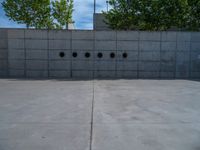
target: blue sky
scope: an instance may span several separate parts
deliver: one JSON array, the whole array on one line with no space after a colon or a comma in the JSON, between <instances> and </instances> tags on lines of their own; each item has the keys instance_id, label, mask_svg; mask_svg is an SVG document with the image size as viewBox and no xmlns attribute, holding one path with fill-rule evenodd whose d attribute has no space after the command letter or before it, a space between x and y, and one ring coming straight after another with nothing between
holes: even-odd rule
<instances>
[{"instance_id":1,"label":"blue sky","mask_svg":"<svg viewBox=\"0 0 200 150\"><path fill-rule=\"evenodd\" d=\"M73 17L75 21L75 25L77 29L92 29L93 27L93 22L92 24L93 18L93 0L74 0L74 8L75 10L73 14ZM16 22L11 21L6 17L2 8L1 4L0 5L0 28L6 27L9 28L21 28L25 27L24 25L15 23ZM105 12L106 8L106 0L96 0L97 6L96 8L97 12L101 12L103 9ZM0 2L4 1L2 0L0 0Z\"/></svg>"}]
</instances>

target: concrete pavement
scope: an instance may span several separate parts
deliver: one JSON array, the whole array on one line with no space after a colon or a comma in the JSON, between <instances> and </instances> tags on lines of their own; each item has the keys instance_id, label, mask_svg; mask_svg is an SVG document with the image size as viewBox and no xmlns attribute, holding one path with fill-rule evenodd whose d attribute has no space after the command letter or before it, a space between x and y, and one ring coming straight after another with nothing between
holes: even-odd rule
<instances>
[{"instance_id":1,"label":"concrete pavement","mask_svg":"<svg viewBox=\"0 0 200 150\"><path fill-rule=\"evenodd\" d=\"M38 80L34 80L0 79L0 150L81 150L131 150L135 149L146 150L196 150L200 149L200 90L200 81L178 80L98 80L92 81Z\"/></svg>"}]
</instances>

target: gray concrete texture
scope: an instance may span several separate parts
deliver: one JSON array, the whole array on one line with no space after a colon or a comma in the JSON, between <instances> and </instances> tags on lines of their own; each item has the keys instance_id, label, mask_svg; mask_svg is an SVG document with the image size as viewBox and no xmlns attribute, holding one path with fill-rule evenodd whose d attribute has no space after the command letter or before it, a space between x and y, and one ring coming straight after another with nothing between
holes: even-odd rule
<instances>
[{"instance_id":1,"label":"gray concrete texture","mask_svg":"<svg viewBox=\"0 0 200 150\"><path fill-rule=\"evenodd\" d=\"M149 78L170 79L174 78L187 79L200 79L200 32L157 32L123 31L103 31L75 30L71 31L63 30L42 30L10 29L1 29L0 44L0 73L1 77L15 77L56 78L101 78ZM99 53L101 53L103 57L98 57ZM76 53L77 57L73 57L74 53ZM90 53L88 57L86 57L86 53ZM111 53L115 54L111 59ZM64 56L60 55L64 52ZM127 54L127 58L123 56Z\"/></svg>"},{"instance_id":2,"label":"gray concrete texture","mask_svg":"<svg viewBox=\"0 0 200 150\"><path fill-rule=\"evenodd\" d=\"M131 150L135 149L144 150L198 150L200 147L199 138L200 140L200 103L199 99L200 95L200 81L178 80L89 80L85 81L77 80L34 80L12 79L0 79L0 149L3 150L95 150ZM55 71L52 75L57 75Z\"/></svg>"}]
</instances>

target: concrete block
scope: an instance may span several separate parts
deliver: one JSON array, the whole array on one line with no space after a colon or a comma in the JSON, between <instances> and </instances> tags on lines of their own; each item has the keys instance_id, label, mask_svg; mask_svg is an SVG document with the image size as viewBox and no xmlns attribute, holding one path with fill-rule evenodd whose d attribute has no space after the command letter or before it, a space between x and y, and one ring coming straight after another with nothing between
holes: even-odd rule
<instances>
[{"instance_id":1,"label":"concrete block","mask_svg":"<svg viewBox=\"0 0 200 150\"><path fill-rule=\"evenodd\" d=\"M48 71L43 70L39 71L27 70L26 73L26 77L31 78L47 78L48 76Z\"/></svg>"},{"instance_id":2,"label":"concrete block","mask_svg":"<svg viewBox=\"0 0 200 150\"><path fill-rule=\"evenodd\" d=\"M25 77L25 71L23 70L9 69L9 77Z\"/></svg>"},{"instance_id":3,"label":"concrete block","mask_svg":"<svg viewBox=\"0 0 200 150\"><path fill-rule=\"evenodd\" d=\"M47 39L48 37L48 30L40 30L30 29L26 29L25 32L25 38L28 39Z\"/></svg>"},{"instance_id":4,"label":"concrete block","mask_svg":"<svg viewBox=\"0 0 200 150\"><path fill-rule=\"evenodd\" d=\"M147 62L139 62L139 67L138 69L139 71L150 72L148 71L153 72L158 72L160 69L160 62L151 62L145 61Z\"/></svg>"},{"instance_id":5,"label":"concrete block","mask_svg":"<svg viewBox=\"0 0 200 150\"><path fill-rule=\"evenodd\" d=\"M8 39L24 39L25 35L24 37L25 34L25 31L22 29L8 29L7 33L8 31Z\"/></svg>"},{"instance_id":6,"label":"concrete block","mask_svg":"<svg viewBox=\"0 0 200 150\"><path fill-rule=\"evenodd\" d=\"M8 59L25 59L25 50L24 50L16 49L18 50L14 49L8 49Z\"/></svg>"},{"instance_id":7,"label":"concrete block","mask_svg":"<svg viewBox=\"0 0 200 150\"><path fill-rule=\"evenodd\" d=\"M192 43L188 42L177 42L177 51L190 51L190 44Z\"/></svg>"},{"instance_id":8,"label":"concrete block","mask_svg":"<svg viewBox=\"0 0 200 150\"><path fill-rule=\"evenodd\" d=\"M118 78L131 79L136 79L138 74L137 71L116 71L116 77Z\"/></svg>"},{"instance_id":9,"label":"concrete block","mask_svg":"<svg viewBox=\"0 0 200 150\"><path fill-rule=\"evenodd\" d=\"M87 71L93 70L93 64L94 66L93 61L80 61L76 60L78 61L72 61L72 70Z\"/></svg>"},{"instance_id":10,"label":"concrete block","mask_svg":"<svg viewBox=\"0 0 200 150\"><path fill-rule=\"evenodd\" d=\"M8 54L7 56L7 50L5 49L0 49L0 59L6 60L8 57L7 58Z\"/></svg>"},{"instance_id":11,"label":"concrete block","mask_svg":"<svg viewBox=\"0 0 200 150\"><path fill-rule=\"evenodd\" d=\"M50 61L49 62L49 69L52 70L70 70L71 68L71 62L69 61L63 60L57 61L59 60L53 61L54 60Z\"/></svg>"},{"instance_id":12,"label":"concrete block","mask_svg":"<svg viewBox=\"0 0 200 150\"><path fill-rule=\"evenodd\" d=\"M109 40L110 41L114 41L112 40L116 41L117 36L116 38L116 31L94 31L95 33L95 40L101 40L105 41Z\"/></svg>"},{"instance_id":13,"label":"concrete block","mask_svg":"<svg viewBox=\"0 0 200 150\"><path fill-rule=\"evenodd\" d=\"M191 40L191 32L177 32L177 42L182 42L180 41L184 42L188 41L189 43Z\"/></svg>"},{"instance_id":14,"label":"concrete block","mask_svg":"<svg viewBox=\"0 0 200 150\"><path fill-rule=\"evenodd\" d=\"M49 50L49 59L52 60L67 60L71 59L71 50ZM62 52L66 55L64 57L60 57L60 53Z\"/></svg>"},{"instance_id":15,"label":"concrete block","mask_svg":"<svg viewBox=\"0 0 200 150\"><path fill-rule=\"evenodd\" d=\"M0 39L0 48L2 49L6 49L8 47L7 40L8 39Z\"/></svg>"},{"instance_id":16,"label":"concrete block","mask_svg":"<svg viewBox=\"0 0 200 150\"><path fill-rule=\"evenodd\" d=\"M161 70L160 68L161 72L174 72L176 68L175 67L175 62L161 62Z\"/></svg>"},{"instance_id":17,"label":"concrete block","mask_svg":"<svg viewBox=\"0 0 200 150\"><path fill-rule=\"evenodd\" d=\"M176 56L176 52L171 51L171 52L166 51L162 51L160 55L161 55L161 62L175 62Z\"/></svg>"},{"instance_id":18,"label":"concrete block","mask_svg":"<svg viewBox=\"0 0 200 150\"><path fill-rule=\"evenodd\" d=\"M191 72L191 78L194 79L200 79L200 72Z\"/></svg>"},{"instance_id":19,"label":"concrete block","mask_svg":"<svg viewBox=\"0 0 200 150\"><path fill-rule=\"evenodd\" d=\"M200 42L200 32L191 32L191 42Z\"/></svg>"},{"instance_id":20,"label":"concrete block","mask_svg":"<svg viewBox=\"0 0 200 150\"><path fill-rule=\"evenodd\" d=\"M162 72L161 70L160 74L160 78L163 79L174 79L175 77L175 73L173 72Z\"/></svg>"},{"instance_id":21,"label":"concrete block","mask_svg":"<svg viewBox=\"0 0 200 150\"><path fill-rule=\"evenodd\" d=\"M49 30L49 31L48 35L49 33L48 37L49 39L54 40L70 40L71 38L71 31L63 30Z\"/></svg>"},{"instance_id":22,"label":"concrete block","mask_svg":"<svg viewBox=\"0 0 200 150\"><path fill-rule=\"evenodd\" d=\"M15 70L19 69L24 70L25 68L25 60L9 60L8 65L9 63L9 69L15 69Z\"/></svg>"},{"instance_id":23,"label":"concrete block","mask_svg":"<svg viewBox=\"0 0 200 150\"><path fill-rule=\"evenodd\" d=\"M7 29L0 29L0 39L7 39Z\"/></svg>"},{"instance_id":24,"label":"concrete block","mask_svg":"<svg viewBox=\"0 0 200 150\"><path fill-rule=\"evenodd\" d=\"M117 50L124 50L128 51L129 50L134 51L138 51L139 45L137 40L137 42L135 41L118 41L117 44Z\"/></svg>"},{"instance_id":25,"label":"concrete block","mask_svg":"<svg viewBox=\"0 0 200 150\"><path fill-rule=\"evenodd\" d=\"M72 43L72 49L77 50L93 50L94 48L94 41L90 40L73 40Z\"/></svg>"},{"instance_id":26,"label":"concrete block","mask_svg":"<svg viewBox=\"0 0 200 150\"><path fill-rule=\"evenodd\" d=\"M5 70L1 69L0 72L0 77L8 77L7 74L7 70Z\"/></svg>"},{"instance_id":27,"label":"concrete block","mask_svg":"<svg viewBox=\"0 0 200 150\"><path fill-rule=\"evenodd\" d=\"M141 51L160 51L160 42L154 42L140 41L139 43L139 47Z\"/></svg>"},{"instance_id":28,"label":"concrete block","mask_svg":"<svg viewBox=\"0 0 200 150\"><path fill-rule=\"evenodd\" d=\"M161 41L172 41L176 42L177 32L161 32Z\"/></svg>"},{"instance_id":29,"label":"concrete block","mask_svg":"<svg viewBox=\"0 0 200 150\"><path fill-rule=\"evenodd\" d=\"M58 78L70 78L71 76L71 71L54 71L50 70L49 73L49 77Z\"/></svg>"},{"instance_id":30,"label":"concrete block","mask_svg":"<svg viewBox=\"0 0 200 150\"><path fill-rule=\"evenodd\" d=\"M8 42L8 48L11 49L24 49L25 44L23 39L9 39Z\"/></svg>"},{"instance_id":31,"label":"concrete block","mask_svg":"<svg viewBox=\"0 0 200 150\"><path fill-rule=\"evenodd\" d=\"M159 72L150 72L140 71L139 74L139 78L144 79L156 79L160 78L160 76Z\"/></svg>"},{"instance_id":32,"label":"concrete block","mask_svg":"<svg viewBox=\"0 0 200 150\"><path fill-rule=\"evenodd\" d=\"M26 51L26 59L46 59L47 61L48 57L48 51L46 50L30 50Z\"/></svg>"},{"instance_id":33,"label":"concrete block","mask_svg":"<svg viewBox=\"0 0 200 150\"><path fill-rule=\"evenodd\" d=\"M73 31L72 32L72 39L77 40L94 40L94 33L91 29L91 31L80 31L76 30L78 31L75 30Z\"/></svg>"},{"instance_id":34,"label":"concrete block","mask_svg":"<svg viewBox=\"0 0 200 150\"><path fill-rule=\"evenodd\" d=\"M82 78L93 79L93 71L86 70L84 71L77 71L73 70L72 73L72 78Z\"/></svg>"},{"instance_id":35,"label":"concrete block","mask_svg":"<svg viewBox=\"0 0 200 150\"><path fill-rule=\"evenodd\" d=\"M200 42L192 42L191 45L191 51L200 51Z\"/></svg>"},{"instance_id":36,"label":"concrete block","mask_svg":"<svg viewBox=\"0 0 200 150\"><path fill-rule=\"evenodd\" d=\"M119 51L118 49L117 54L117 60L130 61L137 61L138 59L138 51ZM125 59L123 56L124 53L128 54L127 55L127 56Z\"/></svg>"},{"instance_id":37,"label":"concrete block","mask_svg":"<svg viewBox=\"0 0 200 150\"><path fill-rule=\"evenodd\" d=\"M67 49L71 49L71 44L70 40L49 40L49 49L55 49L60 50Z\"/></svg>"},{"instance_id":38,"label":"concrete block","mask_svg":"<svg viewBox=\"0 0 200 150\"><path fill-rule=\"evenodd\" d=\"M176 42L161 42L161 51L176 51Z\"/></svg>"},{"instance_id":39,"label":"concrete block","mask_svg":"<svg viewBox=\"0 0 200 150\"><path fill-rule=\"evenodd\" d=\"M99 79L103 78L101 79L106 78L104 79L108 78L112 78L110 79L116 78L116 71L110 71L96 70L98 71L94 71L94 77Z\"/></svg>"},{"instance_id":40,"label":"concrete block","mask_svg":"<svg viewBox=\"0 0 200 150\"><path fill-rule=\"evenodd\" d=\"M95 50L110 50L115 51L116 49L116 41L95 41Z\"/></svg>"},{"instance_id":41,"label":"concrete block","mask_svg":"<svg viewBox=\"0 0 200 150\"><path fill-rule=\"evenodd\" d=\"M116 70L121 71L137 71L138 69L138 62L136 61L117 61L116 65L117 63L117 67Z\"/></svg>"},{"instance_id":42,"label":"concrete block","mask_svg":"<svg viewBox=\"0 0 200 150\"><path fill-rule=\"evenodd\" d=\"M28 49L40 49L38 50L44 49L48 49L48 41L46 40L25 40L25 48Z\"/></svg>"},{"instance_id":43,"label":"concrete block","mask_svg":"<svg viewBox=\"0 0 200 150\"><path fill-rule=\"evenodd\" d=\"M179 79L188 79L189 77L189 72L176 72L176 78Z\"/></svg>"},{"instance_id":44,"label":"concrete block","mask_svg":"<svg viewBox=\"0 0 200 150\"><path fill-rule=\"evenodd\" d=\"M146 61L160 61L160 51L156 51L158 52L140 52L139 55L139 60Z\"/></svg>"},{"instance_id":45,"label":"concrete block","mask_svg":"<svg viewBox=\"0 0 200 150\"><path fill-rule=\"evenodd\" d=\"M116 69L116 61L95 61L94 68L94 70L111 71L117 70Z\"/></svg>"},{"instance_id":46,"label":"concrete block","mask_svg":"<svg viewBox=\"0 0 200 150\"><path fill-rule=\"evenodd\" d=\"M140 33L139 31L140 37L138 38L142 41L160 41L161 39L161 32L153 32L141 31Z\"/></svg>"},{"instance_id":47,"label":"concrete block","mask_svg":"<svg viewBox=\"0 0 200 150\"><path fill-rule=\"evenodd\" d=\"M139 40L139 32L137 31L117 31L117 40L120 41L135 41Z\"/></svg>"},{"instance_id":48,"label":"concrete block","mask_svg":"<svg viewBox=\"0 0 200 150\"><path fill-rule=\"evenodd\" d=\"M48 68L48 62L43 60L26 60L26 68L29 70L47 70Z\"/></svg>"}]
</instances>

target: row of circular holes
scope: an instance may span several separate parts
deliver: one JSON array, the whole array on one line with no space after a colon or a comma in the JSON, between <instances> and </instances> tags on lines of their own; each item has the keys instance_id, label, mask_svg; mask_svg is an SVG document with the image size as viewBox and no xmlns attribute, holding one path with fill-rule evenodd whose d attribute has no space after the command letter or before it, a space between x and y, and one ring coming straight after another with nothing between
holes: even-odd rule
<instances>
[{"instance_id":1,"label":"row of circular holes","mask_svg":"<svg viewBox=\"0 0 200 150\"><path fill-rule=\"evenodd\" d=\"M60 52L60 54L59 54L62 59L65 55L65 53L64 52ZM102 58L103 56L103 54L101 53L99 53L97 54L98 58ZM127 58L128 56L128 54L126 53L124 53L122 54L123 58ZM72 55L73 57L77 57L79 55L75 52L73 52ZM85 55L86 58L89 58L90 57L90 53L86 52ZM110 57L113 58L115 58L115 53L110 53Z\"/></svg>"}]
</instances>

